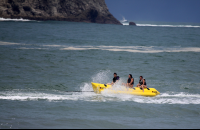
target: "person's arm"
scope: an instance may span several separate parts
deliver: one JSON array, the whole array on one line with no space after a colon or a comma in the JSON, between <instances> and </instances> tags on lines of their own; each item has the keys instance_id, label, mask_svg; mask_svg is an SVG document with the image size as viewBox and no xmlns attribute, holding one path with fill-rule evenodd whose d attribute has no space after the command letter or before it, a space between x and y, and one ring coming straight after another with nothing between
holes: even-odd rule
<instances>
[{"instance_id":1,"label":"person's arm","mask_svg":"<svg viewBox=\"0 0 200 130\"><path fill-rule=\"evenodd\" d=\"M140 81L139 82L137 86L141 86Z\"/></svg>"},{"instance_id":2,"label":"person's arm","mask_svg":"<svg viewBox=\"0 0 200 130\"><path fill-rule=\"evenodd\" d=\"M111 85L113 85L115 83L112 81Z\"/></svg>"},{"instance_id":3,"label":"person's arm","mask_svg":"<svg viewBox=\"0 0 200 130\"><path fill-rule=\"evenodd\" d=\"M107 83L107 85L112 85L113 84L113 80L112 83Z\"/></svg>"},{"instance_id":4,"label":"person's arm","mask_svg":"<svg viewBox=\"0 0 200 130\"><path fill-rule=\"evenodd\" d=\"M130 84L131 85L133 83L134 79L132 77Z\"/></svg>"},{"instance_id":5,"label":"person's arm","mask_svg":"<svg viewBox=\"0 0 200 130\"><path fill-rule=\"evenodd\" d=\"M143 84L142 84L143 86L145 82L143 78Z\"/></svg>"}]
</instances>

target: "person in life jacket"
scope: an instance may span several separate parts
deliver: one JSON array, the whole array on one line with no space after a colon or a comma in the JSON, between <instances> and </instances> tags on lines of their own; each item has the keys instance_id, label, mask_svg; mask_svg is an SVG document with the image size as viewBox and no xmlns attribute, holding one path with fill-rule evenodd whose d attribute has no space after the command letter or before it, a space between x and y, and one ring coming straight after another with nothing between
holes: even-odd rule
<instances>
[{"instance_id":1,"label":"person in life jacket","mask_svg":"<svg viewBox=\"0 0 200 130\"><path fill-rule=\"evenodd\" d=\"M143 79L143 76L140 76L140 79L138 85L137 83L137 87L143 88L142 89L144 93L144 88L147 88L147 84L145 79Z\"/></svg>"},{"instance_id":2,"label":"person in life jacket","mask_svg":"<svg viewBox=\"0 0 200 130\"><path fill-rule=\"evenodd\" d=\"M114 77L112 83L108 83L108 85L113 85L117 82L119 82L117 81L121 78L118 76L117 77L117 73L114 73Z\"/></svg>"},{"instance_id":3,"label":"person in life jacket","mask_svg":"<svg viewBox=\"0 0 200 130\"><path fill-rule=\"evenodd\" d=\"M133 79L132 74L129 74L128 76L127 83L123 83L121 84L127 87L132 88L133 88L134 82L134 77Z\"/></svg>"}]
</instances>

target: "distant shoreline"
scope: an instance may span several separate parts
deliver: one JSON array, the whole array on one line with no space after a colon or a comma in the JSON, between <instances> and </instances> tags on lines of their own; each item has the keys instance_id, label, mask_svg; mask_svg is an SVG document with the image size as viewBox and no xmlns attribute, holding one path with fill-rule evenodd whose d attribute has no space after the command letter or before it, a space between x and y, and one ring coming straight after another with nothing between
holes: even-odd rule
<instances>
[{"instance_id":1,"label":"distant shoreline","mask_svg":"<svg viewBox=\"0 0 200 130\"><path fill-rule=\"evenodd\" d=\"M48 1L48 3L45 3L45 1L41 1L37 0L33 1L23 0L25 1L0 1L0 17L4 18L19 19L21 18L31 20L47 21L48 20L61 21L82 22L91 23L112 24L122 25L109 11L106 4L104 0L98 1L100 0L82 0L81 2L77 0L65 1L57 1L55 2L51 0Z\"/></svg>"}]
</instances>

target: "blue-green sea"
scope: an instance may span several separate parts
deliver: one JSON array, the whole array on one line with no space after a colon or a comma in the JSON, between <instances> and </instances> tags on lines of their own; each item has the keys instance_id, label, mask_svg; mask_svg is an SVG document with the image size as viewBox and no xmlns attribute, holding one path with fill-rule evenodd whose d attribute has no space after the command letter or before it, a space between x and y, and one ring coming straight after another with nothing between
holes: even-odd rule
<instances>
[{"instance_id":1,"label":"blue-green sea","mask_svg":"<svg viewBox=\"0 0 200 130\"><path fill-rule=\"evenodd\" d=\"M158 22L136 22L138 26L134 26L87 23L81 23L61 21L34 21L19 19L21 20L9 20L1 19L0 24L0 129L29 129L70 128L75 129L79 128L84 129L92 128L105 129L123 128L128 129L144 129L148 128L153 129L176 129L180 128L189 129L193 128L197 129L200 128L200 54L200 23L180 23ZM92 92L91 82L106 84L111 82L115 71L120 77L119 85L127 81L128 75L132 74L135 82L134 88L137 84L141 75L145 78L149 88L156 88L161 94L154 97L148 97L120 94L110 94L106 93L98 94Z\"/></svg>"}]
</instances>

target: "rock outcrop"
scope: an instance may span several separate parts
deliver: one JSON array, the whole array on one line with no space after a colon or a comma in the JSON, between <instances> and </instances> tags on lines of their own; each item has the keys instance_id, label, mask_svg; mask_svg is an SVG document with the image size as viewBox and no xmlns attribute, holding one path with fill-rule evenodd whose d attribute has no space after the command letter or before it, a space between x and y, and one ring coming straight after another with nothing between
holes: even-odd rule
<instances>
[{"instance_id":1,"label":"rock outcrop","mask_svg":"<svg viewBox=\"0 0 200 130\"><path fill-rule=\"evenodd\" d=\"M133 22L129 22L129 25L137 26L135 25L137 24Z\"/></svg>"},{"instance_id":2,"label":"rock outcrop","mask_svg":"<svg viewBox=\"0 0 200 130\"><path fill-rule=\"evenodd\" d=\"M121 25L121 23L110 13L104 0L0 0L0 17L7 18L20 18L34 20L55 20L68 21L81 22L98 23L113 24L117 24Z\"/></svg>"}]
</instances>

